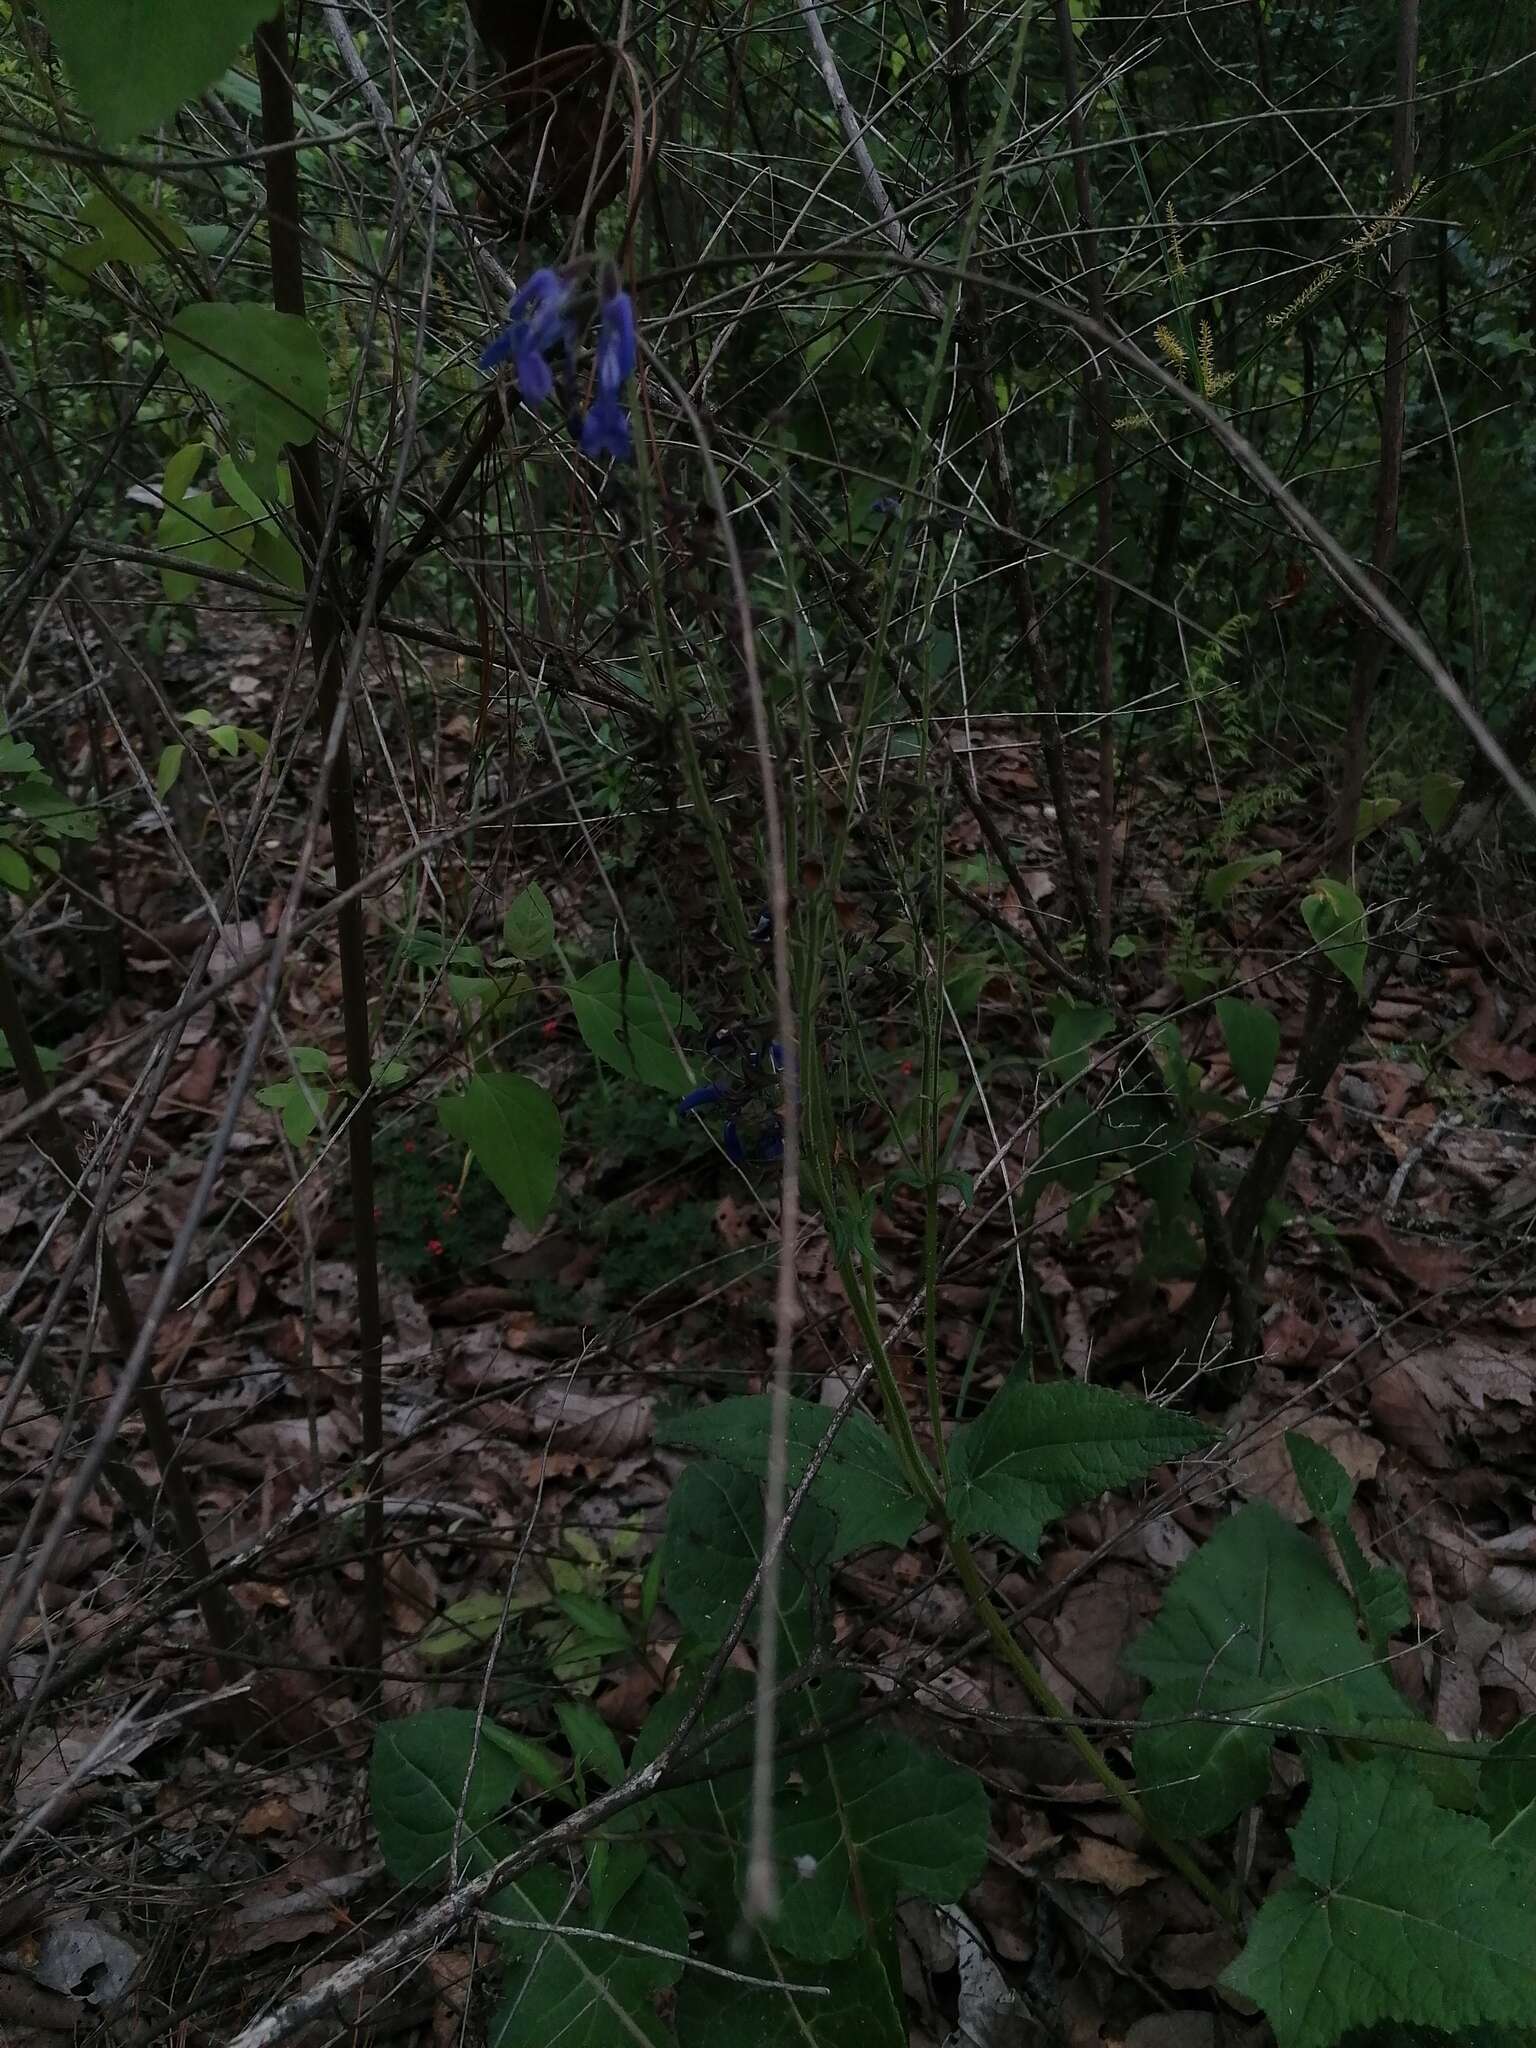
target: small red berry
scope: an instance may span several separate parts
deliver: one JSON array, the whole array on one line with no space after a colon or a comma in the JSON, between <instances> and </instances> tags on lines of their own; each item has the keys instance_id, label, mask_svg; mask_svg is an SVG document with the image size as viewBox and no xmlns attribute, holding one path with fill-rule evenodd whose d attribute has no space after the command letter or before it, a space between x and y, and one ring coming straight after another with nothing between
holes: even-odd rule
<instances>
[{"instance_id":1,"label":"small red berry","mask_svg":"<svg viewBox=\"0 0 1536 2048\"><path fill-rule=\"evenodd\" d=\"M405 1154L412 1155L416 1152L417 1147L414 1141L408 1139L403 1142L402 1149Z\"/></svg>"},{"instance_id":2,"label":"small red berry","mask_svg":"<svg viewBox=\"0 0 1536 2048\"><path fill-rule=\"evenodd\" d=\"M910 1077L914 1071L914 1063L911 1059L907 1059L900 1062L899 1072L904 1077Z\"/></svg>"},{"instance_id":3,"label":"small red berry","mask_svg":"<svg viewBox=\"0 0 1536 2048\"><path fill-rule=\"evenodd\" d=\"M378 1222L382 1220L383 1212L381 1205L375 1205L372 1212L374 1221Z\"/></svg>"},{"instance_id":4,"label":"small red berry","mask_svg":"<svg viewBox=\"0 0 1536 2048\"><path fill-rule=\"evenodd\" d=\"M560 1028L560 1020L556 1017L550 1017L544 1021L541 1027L541 1033L544 1038L549 1039L557 1036Z\"/></svg>"},{"instance_id":5,"label":"small red berry","mask_svg":"<svg viewBox=\"0 0 1536 2048\"><path fill-rule=\"evenodd\" d=\"M426 1248L429 1254L434 1257L438 1257L442 1255L444 1248L440 1240L434 1237L427 1241Z\"/></svg>"}]
</instances>

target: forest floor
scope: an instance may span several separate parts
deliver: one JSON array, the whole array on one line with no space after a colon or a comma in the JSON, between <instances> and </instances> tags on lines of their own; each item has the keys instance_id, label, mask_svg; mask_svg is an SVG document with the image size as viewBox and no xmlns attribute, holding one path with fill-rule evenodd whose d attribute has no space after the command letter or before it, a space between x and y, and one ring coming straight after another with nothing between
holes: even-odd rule
<instances>
[{"instance_id":1,"label":"forest floor","mask_svg":"<svg viewBox=\"0 0 1536 2048\"><path fill-rule=\"evenodd\" d=\"M1403 1695L1450 1737L1495 1736L1536 1707L1536 1368L1536 940L1529 892L1492 855L1398 965L1297 1154L1259 1293L1263 1354L1249 1374L1187 1386L1177 1336L1191 1282L1140 1272L1139 1196L1128 1180L1075 1239L1062 1200L1041 1202L1024 1250L1030 1315L1022 1330L1009 1208L987 1200L944 1273L939 1334L952 1412L1027 1367L1197 1401L1223 1431L1221 1456L1070 1515L1035 1565L990 1551L983 1558L1059 1695L1121 1755L1141 1691L1122 1661L1174 1570L1236 1500L1262 1499L1304 1524L1284 1432L1325 1443L1356 1484L1355 1526L1367 1553L1406 1574L1414 1615L1392 1667ZM232 1591L261 1648L247 1685L263 1726L243 1734L189 1606L152 1616L162 1568L107 1495L93 1494L24 1626L3 1711L13 1847L0 1878L0 2038L222 2039L268 2001L379 1938L403 1912L369 1835L357 1493L356 1303L340 1148L290 1145L271 1107L247 1100L187 1300L163 1323L154 1360L215 1557L250 1553ZM534 992L513 1052L561 1101L567 1148L557 1211L536 1236L518 1228L413 1091L380 1117L378 1211L386 1267L387 1714L479 1700L485 1644L512 1578L514 1622L500 1676L503 1719L535 1729L560 1689L575 1688L627 1739L663 1683L671 1645L663 1609L643 1660L622 1657L555 1603L581 1594L631 1616L680 1458L655 1443L656 1420L680 1406L763 1386L772 1336L773 1181L746 1178L667 1103L594 1083L562 1003ZM981 1773L995 1802L990 1866L956 1914L906 1912L901 1947L913 2042L1189 2048L1269 2038L1240 2002L1212 1988L1235 1944L1048 1731L1016 1725L1024 1706L921 1533L903 1553L871 1551L841 1570L842 1652L888 1691L893 1711ZM125 793L99 887L126 928L122 989L103 1007L86 937L63 928L30 941L23 998L67 1079L179 997L205 913L119 754L109 771ZM141 1301L177 1228L257 1001L254 979L190 1018L111 1231ZM1168 955L1190 894L1192 862L1232 790L1178 791L1146 761L1122 846L1146 949L1128 960L1136 1009L1175 1016L1212 1089L1228 1079L1221 1039L1171 981L1148 986L1141 961ZM0 1294L25 1332L75 1242L49 1161L23 1136L0 1146ZM1015 724L978 722L970 752L1044 916L1063 898L1049 806ZM477 2039L483 1974L467 1938L430 1956L371 2017L372 2038ZM34 1538L28 1519L67 1483L69 1426L28 1393L0 1447L0 1556ZM800 1252L799 1391L836 1403L860 1340L814 1220ZM1314 971L1297 937L1234 898L1238 972L1282 1017L1281 1085L1303 1032ZM340 1056L339 970L330 946L306 941L281 991L282 1038ZM286 656L232 628L200 700L218 718L250 725ZM973 1039L1039 1061L1043 993L997 977L981 984ZM899 1190L876 1218L885 1302L904 1308L922 1267L922 1205ZM223 932L215 972L272 936L284 899L286 848L270 850L262 889ZM52 1346L90 1421L112 1382L111 1346L85 1355L86 1293ZM1242 1845L1256 1898L1284 1857L1285 1765ZM592 914L593 870L569 850L539 871L563 934ZM77 1139L114 1116L144 1058L136 1051L66 1105ZM1316 822L1302 803L1275 808L1248 841L1302 867ZM422 771L450 796L468 772L473 701ZM1037 2016L987 2023L978 1943ZM962 825L950 853L1004 919L1019 915ZM379 961L413 910L401 886L369 905ZM45 1681L88 1646L104 1653L97 1674L59 1698ZM950 1164L980 1177L996 1164L968 1131ZM1206 1134L1215 1169L1241 1161L1249 1137ZM404 957L390 983L403 1003L423 968ZM398 850L380 814L369 858ZM899 1092L903 1047L880 1048Z\"/></svg>"}]
</instances>

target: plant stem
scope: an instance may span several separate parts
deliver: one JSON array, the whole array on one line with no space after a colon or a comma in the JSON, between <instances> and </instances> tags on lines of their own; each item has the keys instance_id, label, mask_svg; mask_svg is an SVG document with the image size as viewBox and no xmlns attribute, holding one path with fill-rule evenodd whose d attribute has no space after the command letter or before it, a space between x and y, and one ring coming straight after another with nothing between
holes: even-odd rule
<instances>
[{"instance_id":1,"label":"plant stem","mask_svg":"<svg viewBox=\"0 0 1536 2048\"><path fill-rule=\"evenodd\" d=\"M358 1307L361 1452L368 1474L363 1513L364 1617L362 1662L382 1676L385 1594L382 1498L382 1320L374 1213L372 1075L364 920L361 896L353 896L338 913L337 929L347 1076L354 1096L347 1126ZM255 42L264 138L272 153L264 159L273 307L279 312L305 318L302 217L297 168L296 135L284 13L281 7L257 30ZM311 610L311 645L318 681L318 728L324 750L337 720L344 675L344 620L325 586L322 569L329 533L317 441L289 448L295 512L308 553L306 581ZM360 878L361 866L349 740L342 728L327 796L337 892L351 890Z\"/></svg>"}]
</instances>

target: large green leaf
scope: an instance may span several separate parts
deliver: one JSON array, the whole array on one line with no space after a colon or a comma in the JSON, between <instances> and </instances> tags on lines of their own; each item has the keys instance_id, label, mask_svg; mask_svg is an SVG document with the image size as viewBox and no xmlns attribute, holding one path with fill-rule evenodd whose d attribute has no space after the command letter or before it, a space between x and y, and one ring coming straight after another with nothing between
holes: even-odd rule
<instances>
[{"instance_id":1,"label":"large green leaf","mask_svg":"<svg viewBox=\"0 0 1536 2048\"><path fill-rule=\"evenodd\" d=\"M273 12L273 0L43 0L43 13L82 106L106 142L122 141L161 122L220 78L257 25Z\"/></svg>"},{"instance_id":2,"label":"large green leaf","mask_svg":"<svg viewBox=\"0 0 1536 2048\"><path fill-rule=\"evenodd\" d=\"M1318 878L1302 904L1303 917L1312 938L1358 994L1362 993L1367 952L1367 929L1364 908L1358 895L1344 884L1327 876Z\"/></svg>"},{"instance_id":3,"label":"large green leaf","mask_svg":"<svg viewBox=\"0 0 1536 2048\"><path fill-rule=\"evenodd\" d=\"M471 1876L489 1868L514 1846L509 1831L494 1819L516 1799L525 1764L497 1743L494 1726L482 1723L477 1743L475 1714L467 1709L441 1708L382 1725L375 1738L370 1769L370 1803L382 1853L391 1875L401 1884L445 1878L458 1829L458 1874Z\"/></svg>"},{"instance_id":4,"label":"large green leaf","mask_svg":"<svg viewBox=\"0 0 1536 2048\"><path fill-rule=\"evenodd\" d=\"M671 1493L662 1548L663 1592L669 1607L691 1637L711 1647L722 1640L759 1565L763 1528L762 1487L749 1473L720 1460L690 1466ZM811 1587L825 1600L827 1575L822 1567L834 1543L836 1525L830 1512L807 1500L796 1519L781 1572L781 1615L790 1659L803 1662L811 1647Z\"/></svg>"},{"instance_id":5,"label":"large green leaf","mask_svg":"<svg viewBox=\"0 0 1536 2048\"><path fill-rule=\"evenodd\" d=\"M1497 1847L1536 1858L1536 1718L1525 1718L1506 1731L1481 1769L1480 1802Z\"/></svg>"},{"instance_id":6,"label":"large green leaf","mask_svg":"<svg viewBox=\"0 0 1536 2048\"><path fill-rule=\"evenodd\" d=\"M1323 1760L1317 1766L1308 1805L1292 1835L1295 1877L1263 1904L1243 1953L1223 1981L1263 2007L1281 2048L1328 2048L1350 2029L1395 2020L1442 2028L1456 2035L1480 2023L1527 2022L1536 2006L1536 1916L1531 1909L1533 1869L1529 1863L1495 1849L1483 1822L1439 1808L1410 1770L1381 1760L1352 1769Z\"/></svg>"},{"instance_id":7,"label":"large green leaf","mask_svg":"<svg viewBox=\"0 0 1536 2048\"><path fill-rule=\"evenodd\" d=\"M900 1899L918 1897L942 1903L956 1900L978 1878L985 1862L989 1816L986 1792L974 1774L894 1734L863 1727L801 1757L795 1781L779 1791L774 1846L786 1872L774 1940L788 1954L818 1962L850 1956L866 1938L867 1922L879 1925Z\"/></svg>"},{"instance_id":8,"label":"large green leaf","mask_svg":"<svg viewBox=\"0 0 1536 2048\"><path fill-rule=\"evenodd\" d=\"M553 1101L541 1087L525 1077L507 1074L484 1074L474 1077L460 1094L438 1098L438 1115L445 1128L464 1143L524 1226L535 1229L546 1216L555 1192L561 1137L560 1119Z\"/></svg>"},{"instance_id":9,"label":"large green leaf","mask_svg":"<svg viewBox=\"0 0 1536 2048\"><path fill-rule=\"evenodd\" d=\"M1076 1082L1092 1065L1091 1048L1111 1032L1114 1025L1114 1014L1103 1006L1072 1004L1062 1009L1056 1017L1050 1039L1048 1067L1055 1080L1066 1083Z\"/></svg>"},{"instance_id":10,"label":"large green leaf","mask_svg":"<svg viewBox=\"0 0 1536 2048\"><path fill-rule=\"evenodd\" d=\"M1109 1389L1072 1382L1041 1386L1018 1378L997 1395L980 1417L956 1431L950 1451L951 1513L962 1533L998 1535L1032 1557L1048 1522L1105 1491L1138 1480L1159 1463L1179 1457L1212 1441L1211 1433L1186 1415L1126 1397Z\"/></svg>"},{"instance_id":11,"label":"large green leaf","mask_svg":"<svg viewBox=\"0 0 1536 2048\"><path fill-rule=\"evenodd\" d=\"M1263 1102L1273 1076L1281 1040L1280 1026L1272 1011L1262 1004L1235 998L1220 998L1215 1007L1233 1069L1249 1100L1255 1104Z\"/></svg>"},{"instance_id":12,"label":"large green leaf","mask_svg":"<svg viewBox=\"0 0 1536 2048\"><path fill-rule=\"evenodd\" d=\"M846 1418L814 1480L810 1497L833 1514L837 1527L834 1557L875 1544L901 1546L924 1519L925 1507L911 1492L888 1437L869 1416L857 1410ZM740 1396L660 1420L655 1434L659 1443L707 1451L761 1478L766 1469L771 1407L768 1396ZM794 1398L788 1402L789 1485L795 1488L832 1422L832 1412L818 1404Z\"/></svg>"},{"instance_id":13,"label":"large green leaf","mask_svg":"<svg viewBox=\"0 0 1536 2048\"><path fill-rule=\"evenodd\" d=\"M571 1886L547 1867L526 1874L493 1895L488 1910L506 1966L505 1995L490 2024L491 2048L538 2048L558 2042L560 2048L648 2048L669 2038L655 2011L655 1994L676 1982L688 1958L688 1926L681 1902L668 1877L653 1867L626 1889L601 1925L589 1914L569 1908Z\"/></svg>"},{"instance_id":14,"label":"large green leaf","mask_svg":"<svg viewBox=\"0 0 1536 2048\"><path fill-rule=\"evenodd\" d=\"M165 353L184 378L221 408L234 428L252 444L256 459L245 467L250 482L260 494L275 501L277 494L276 458L284 444L302 445L314 438L325 411L328 378L326 360L318 337L305 319L250 302L203 302L183 308L164 334Z\"/></svg>"},{"instance_id":15,"label":"large green leaf","mask_svg":"<svg viewBox=\"0 0 1536 2048\"><path fill-rule=\"evenodd\" d=\"M1154 1686L1144 1712L1148 1725L1135 1739L1135 1761L1142 1798L1157 1819L1172 1830L1200 1836L1227 1824L1265 1791L1276 1724L1346 1732L1375 1719L1401 1719L1405 1704L1358 1633L1351 1604L1314 1545L1266 1504L1252 1504L1221 1527L1175 1576L1156 1621L1133 1647L1127 1662Z\"/></svg>"},{"instance_id":16,"label":"large green leaf","mask_svg":"<svg viewBox=\"0 0 1536 2048\"><path fill-rule=\"evenodd\" d=\"M678 2038L685 2043L729 2042L731 2048L906 2048L908 2032L875 1952L867 1944L846 1960L817 1966L779 1953L754 1937L745 1949L732 1945L720 1958L729 1968L775 1988L756 1989L700 1971L688 1971L676 1997Z\"/></svg>"},{"instance_id":17,"label":"large green leaf","mask_svg":"<svg viewBox=\"0 0 1536 2048\"><path fill-rule=\"evenodd\" d=\"M210 493L192 493L165 508L159 523L157 538L160 551L182 563L219 570L240 571L246 564L256 530L248 514L237 504L216 504ZM165 594L172 603L188 603L197 591L197 578L191 569L164 567L161 573Z\"/></svg>"},{"instance_id":18,"label":"large green leaf","mask_svg":"<svg viewBox=\"0 0 1536 2048\"><path fill-rule=\"evenodd\" d=\"M692 1074L674 1044L682 1027L697 1029L698 1018L665 981L633 960L605 962L566 984L579 1029L591 1053L625 1077L666 1092L681 1094L691 1086Z\"/></svg>"}]
</instances>

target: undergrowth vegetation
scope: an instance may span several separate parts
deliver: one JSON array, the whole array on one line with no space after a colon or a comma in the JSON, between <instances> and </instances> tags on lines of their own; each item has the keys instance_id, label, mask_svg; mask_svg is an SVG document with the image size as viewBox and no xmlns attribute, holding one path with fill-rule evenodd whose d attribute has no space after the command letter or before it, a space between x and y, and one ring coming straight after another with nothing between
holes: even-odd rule
<instances>
[{"instance_id":1,"label":"undergrowth vegetation","mask_svg":"<svg viewBox=\"0 0 1536 2048\"><path fill-rule=\"evenodd\" d=\"M1439 1612L1315 1423L1362 1393L1342 1363L1280 1383L1284 1272L1321 1269L1342 1299L1380 1231L1323 1204L1297 1161L1330 1115L1338 1156L1341 1068L1396 1041L1405 989L1478 986L1481 1067L1518 1090L1536 1067L1478 972L1530 993L1495 904L1529 857L1533 746L1529 35L1519 9L1436 6L872 5L373 8L224 0L9 0L0 68L6 686L0 735L0 1138L26 1148L32 1249L5 1265L6 1416L52 1420L0 1588L10 1737L104 1684L136 1613L194 1638L231 1752L304 1742L280 1693L283 1547L316 1517L341 1597L330 1726L394 1889L347 1954L208 1994L234 2048L384 2028L395 1981L474 1930L463 1995L434 2039L893 2048L909 2041L1531 2042L1536 1997L1536 1717L1518 1687L1453 1723L1426 1685ZM1019 1812L1086 1800L1172 1922L1209 1944L1175 2007L1106 1937L976 1926L988 1872L1024 1870ZM198 1492L188 1375L226 1280L238 1323L280 1303L258 1372L300 1376L283 1464L222 1508ZM1135 1708L1110 1711L1031 1618L1095 1563L1130 1545L1162 1575L1099 1679ZM100 1645L32 1633L88 1498L134 1585ZM493 1397L520 1461L495 1514L451 1506L477 1455L421 1446ZM1432 1122L1395 1130L1389 1216L1429 1146L1479 1111L1443 1080ZM914 1962L913 1907L945 1909L962 1959L937 2007ZM900 1629L917 1590L951 1615L938 1649L905 1659ZM168 1210L160 1104L195 1114ZM1520 1295L1520 1250L1479 1269L1484 1303ZM315 1300L341 1270L351 1291L322 1345ZM1057 1979L1123 1961L1098 2006ZM1485 1475L1446 1494L1470 1515L1504 1494ZM180 2006L140 1987L167 2039Z\"/></svg>"}]
</instances>

